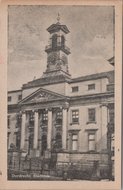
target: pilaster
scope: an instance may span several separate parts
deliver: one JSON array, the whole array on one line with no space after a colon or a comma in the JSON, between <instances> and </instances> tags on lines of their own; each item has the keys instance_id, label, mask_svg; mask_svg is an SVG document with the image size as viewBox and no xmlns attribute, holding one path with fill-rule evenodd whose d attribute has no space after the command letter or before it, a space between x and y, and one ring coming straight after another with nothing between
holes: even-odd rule
<instances>
[{"instance_id":1,"label":"pilaster","mask_svg":"<svg viewBox=\"0 0 123 190\"><path fill-rule=\"evenodd\" d=\"M24 149L25 141L25 135L26 121L26 113L24 110L22 113L22 118L21 131L21 140L20 149L23 150Z\"/></svg>"},{"instance_id":2,"label":"pilaster","mask_svg":"<svg viewBox=\"0 0 123 190\"><path fill-rule=\"evenodd\" d=\"M68 111L69 103L65 102L63 109L63 116L62 129L62 149L65 150L66 150L67 146L67 127L68 115Z\"/></svg>"},{"instance_id":3,"label":"pilaster","mask_svg":"<svg viewBox=\"0 0 123 190\"><path fill-rule=\"evenodd\" d=\"M36 149L37 149L38 145L38 132L39 122L38 124L39 115L38 110L35 110L34 113L34 141L33 148Z\"/></svg>"},{"instance_id":4,"label":"pilaster","mask_svg":"<svg viewBox=\"0 0 123 190\"><path fill-rule=\"evenodd\" d=\"M47 149L50 150L51 150L51 144L52 130L52 110L50 107L48 110L48 125L47 138Z\"/></svg>"}]
</instances>

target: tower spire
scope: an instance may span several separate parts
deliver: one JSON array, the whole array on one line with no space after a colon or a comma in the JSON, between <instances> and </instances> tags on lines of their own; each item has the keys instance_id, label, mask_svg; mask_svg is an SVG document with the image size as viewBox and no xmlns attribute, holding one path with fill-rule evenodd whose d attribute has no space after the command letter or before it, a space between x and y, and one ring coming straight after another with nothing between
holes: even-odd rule
<instances>
[{"instance_id":1,"label":"tower spire","mask_svg":"<svg viewBox=\"0 0 123 190\"><path fill-rule=\"evenodd\" d=\"M58 13L57 20L59 23L60 19L60 13Z\"/></svg>"},{"instance_id":2,"label":"tower spire","mask_svg":"<svg viewBox=\"0 0 123 190\"><path fill-rule=\"evenodd\" d=\"M57 23L55 24L53 24L47 28L47 30L50 34L50 36L48 46L46 46L45 51L47 54L47 66L46 71L43 76L44 77L48 77L53 75L53 76L57 75L61 76L62 75L69 78L72 76L69 74L68 67L68 56L70 53L70 47L69 49L66 45L66 34L70 33L66 25L60 24L60 14L58 13L57 19Z\"/></svg>"}]
</instances>

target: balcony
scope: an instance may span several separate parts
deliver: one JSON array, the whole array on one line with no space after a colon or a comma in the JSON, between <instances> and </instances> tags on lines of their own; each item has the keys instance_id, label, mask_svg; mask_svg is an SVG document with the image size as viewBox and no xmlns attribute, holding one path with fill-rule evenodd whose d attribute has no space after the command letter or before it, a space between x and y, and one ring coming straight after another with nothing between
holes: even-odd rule
<instances>
[{"instance_id":1,"label":"balcony","mask_svg":"<svg viewBox=\"0 0 123 190\"><path fill-rule=\"evenodd\" d=\"M67 46L60 43L57 43L57 46L53 47L51 46L53 45L49 45L45 47L45 52L49 53L50 52L53 50L58 51L56 50L61 50L67 54L70 54L70 48L67 47Z\"/></svg>"}]
</instances>

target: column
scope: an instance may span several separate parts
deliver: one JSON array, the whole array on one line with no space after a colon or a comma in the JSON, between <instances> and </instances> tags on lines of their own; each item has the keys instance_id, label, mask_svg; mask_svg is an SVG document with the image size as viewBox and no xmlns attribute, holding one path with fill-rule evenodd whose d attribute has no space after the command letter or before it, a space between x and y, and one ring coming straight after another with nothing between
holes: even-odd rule
<instances>
[{"instance_id":1,"label":"column","mask_svg":"<svg viewBox=\"0 0 123 190\"><path fill-rule=\"evenodd\" d=\"M67 141L66 143L67 139L67 108L63 108L63 116L62 129L62 149L65 150L66 150Z\"/></svg>"},{"instance_id":2,"label":"column","mask_svg":"<svg viewBox=\"0 0 123 190\"><path fill-rule=\"evenodd\" d=\"M50 150L51 150L51 144L52 130L52 109L48 109L48 125L47 138L47 149Z\"/></svg>"},{"instance_id":3,"label":"column","mask_svg":"<svg viewBox=\"0 0 123 190\"><path fill-rule=\"evenodd\" d=\"M103 150L107 149L107 132L108 118L108 109L106 103L104 106L103 104L101 108L102 110L102 138L101 136L102 140L102 148Z\"/></svg>"},{"instance_id":4,"label":"column","mask_svg":"<svg viewBox=\"0 0 123 190\"><path fill-rule=\"evenodd\" d=\"M37 109L34 113L34 139L33 144L34 142L33 147L35 149L39 148L38 147L38 122L39 116L38 111Z\"/></svg>"},{"instance_id":5,"label":"column","mask_svg":"<svg viewBox=\"0 0 123 190\"><path fill-rule=\"evenodd\" d=\"M22 117L21 130L21 140L20 149L24 149L25 141L25 135L26 121L26 112L24 112L22 113Z\"/></svg>"}]
</instances>

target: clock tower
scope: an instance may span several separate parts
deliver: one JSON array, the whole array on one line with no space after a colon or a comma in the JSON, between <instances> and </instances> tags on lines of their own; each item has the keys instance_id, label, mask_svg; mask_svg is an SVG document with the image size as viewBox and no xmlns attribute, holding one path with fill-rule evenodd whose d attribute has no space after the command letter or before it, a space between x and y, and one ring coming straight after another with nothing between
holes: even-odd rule
<instances>
[{"instance_id":1,"label":"clock tower","mask_svg":"<svg viewBox=\"0 0 123 190\"><path fill-rule=\"evenodd\" d=\"M47 53L47 68L45 73L44 71L43 77L54 76L63 75L69 78L71 78L71 75L69 74L68 67L68 55L70 54L70 50L66 45L66 34L70 33L67 27L67 26L60 23L60 15L58 14L57 22L56 24L52 24L51 26L47 28L47 30L50 34L49 43L45 48L45 52Z\"/></svg>"}]
</instances>

